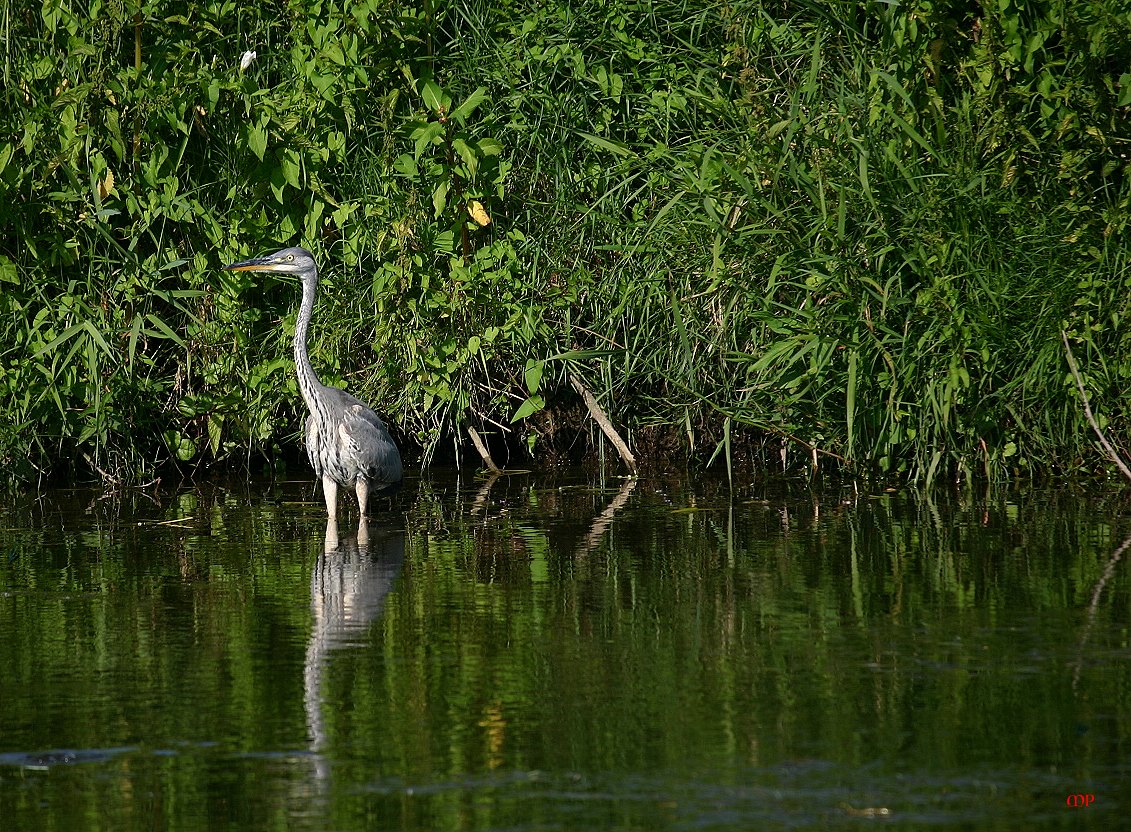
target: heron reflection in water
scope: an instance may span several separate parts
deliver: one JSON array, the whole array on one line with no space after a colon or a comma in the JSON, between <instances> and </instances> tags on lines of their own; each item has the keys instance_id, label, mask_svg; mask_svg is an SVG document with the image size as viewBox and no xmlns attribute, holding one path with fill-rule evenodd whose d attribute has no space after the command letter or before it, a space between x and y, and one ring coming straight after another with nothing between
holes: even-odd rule
<instances>
[{"instance_id":1,"label":"heron reflection in water","mask_svg":"<svg viewBox=\"0 0 1131 832\"><path fill-rule=\"evenodd\" d=\"M402 570L405 548L405 534L403 530L380 529L363 542L360 532L366 527L363 516L358 537L338 538L336 523L328 520L324 550L319 554L311 576L311 598L312 628L304 663L304 700L310 744L317 779L324 783L329 774L329 765L326 749L331 743L323 716L323 680L332 651L367 645L370 629L381 618L387 596L394 586Z\"/></svg>"},{"instance_id":2,"label":"heron reflection in water","mask_svg":"<svg viewBox=\"0 0 1131 832\"><path fill-rule=\"evenodd\" d=\"M293 342L296 371L300 391L309 411L305 431L307 455L316 473L321 479L329 518L333 521L337 515L337 487L354 488L363 519L370 495L394 492L401 484L403 477L401 456L384 423L365 403L342 390L322 384L309 361L307 341L319 280L318 268L310 252L302 248L290 247L270 255L248 259L225 266L224 270L282 273L299 275L302 286L302 296Z\"/></svg>"}]
</instances>

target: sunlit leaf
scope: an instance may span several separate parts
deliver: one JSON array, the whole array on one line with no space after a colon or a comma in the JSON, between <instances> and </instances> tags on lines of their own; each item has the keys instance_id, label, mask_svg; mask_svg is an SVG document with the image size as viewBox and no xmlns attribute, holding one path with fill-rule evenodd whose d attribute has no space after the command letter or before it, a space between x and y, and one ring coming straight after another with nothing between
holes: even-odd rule
<instances>
[{"instance_id":1,"label":"sunlit leaf","mask_svg":"<svg viewBox=\"0 0 1131 832\"><path fill-rule=\"evenodd\" d=\"M478 166L478 159L475 153L467 143L460 137L453 139L451 145L467 168L471 177L475 177Z\"/></svg>"},{"instance_id":2,"label":"sunlit leaf","mask_svg":"<svg viewBox=\"0 0 1131 832\"><path fill-rule=\"evenodd\" d=\"M213 456L218 455L222 435L223 423L224 419L223 414L214 413L209 415L207 422L207 428L209 436L209 443Z\"/></svg>"},{"instance_id":3,"label":"sunlit leaf","mask_svg":"<svg viewBox=\"0 0 1131 832\"><path fill-rule=\"evenodd\" d=\"M526 364L524 379L528 391L532 396L538 392L544 369L544 361L529 359Z\"/></svg>"},{"instance_id":4,"label":"sunlit leaf","mask_svg":"<svg viewBox=\"0 0 1131 832\"><path fill-rule=\"evenodd\" d=\"M406 176L415 178L418 174L418 168L415 160L412 155L406 153L397 157L393 164L394 170Z\"/></svg>"},{"instance_id":5,"label":"sunlit leaf","mask_svg":"<svg viewBox=\"0 0 1131 832\"><path fill-rule=\"evenodd\" d=\"M433 193L432 200L435 211L435 216L438 217L443 213L447 203L447 196L449 188L449 184L446 180L439 183Z\"/></svg>"},{"instance_id":6,"label":"sunlit leaf","mask_svg":"<svg viewBox=\"0 0 1131 832\"><path fill-rule=\"evenodd\" d=\"M463 125L466 120L486 97L486 92L484 87L478 87L456 108L452 111L451 116Z\"/></svg>"},{"instance_id":7,"label":"sunlit leaf","mask_svg":"<svg viewBox=\"0 0 1131 832\"><path fill-rule=\"evenodd\" d=\"M427 108L435 113L439 113L442 108L443 94L439 87L435 82L430 80L426 82L422 90L422 97Z\"/></svg>"},{"instance_id":8,"label":"sunlit leaf","mask_svg":"<svg viewBox=\"0 0 1131 832\"><path fill-rule=\"evenodd\" d=\"M18 284L19 278L17 267L8 257L0 254L0 282Z\"/></svg>"},{"instance_id":9,"label":"sunlit leaf","mask_svg":"<svg viewBox=\"0 0 1131 832\"><path fill-rule=\"evenodd\" d=\"M297 190L301 187L300 176L301 170L298 156L296 152L288 148L284 150L280 157L280 166L284 177L287 183Z\"/></svg>"},{"instance_id":10,"label":"sunlit leaf","mask_svg":"<svg viewBox=\"0 0 1131 832\"><path fill-rule=\"evenodd\" d=\"M267 144L267 131L265 125L261 124L257 124L249 127L248 134L248 146L260 161L263 160Z\"/></svg>"},{"instance_id":11,"label":"sunlit leaf","mask_svg":"<svg viewBox=\"0 0 1131 832\"><path fill-rule=\"evenodd\" d=\"M502 153L503 146L498 140L491 138L481 138L475 144L480 154L484 156L496 156Z\"/></svg>"},{"instance_id":12,"label":"sunlit leaf","mask_svg":"<svg viewBox=\"0 0 1131 832\"><path fill-rule=\"evenodd\" d=\"M179 335L174 331L162 320L150 312L146 317L149 321L163 337L172 341L183 347L185 344Z\"/></svg>"},{"instance_id":13,"label":"sunlit leaf","mask_svg":"<svg viewBox=\"0 0 1131 832\"><path fill-rule=\"evenodd\" d=\"M475 222L481 227L485 227L491 223L491 219L484 207L478 200L469 200L467 207L470 215Z\"/></svg>"},{"instance_id":14,"label":"sunlit leaf","mask_svg":"<svg viewBox=\"0 0 1131 832\"><path fill-rule=\"evenodd\" d=\"M42 355L49 353L75 336L76 334L84 329L84 325L81 323L69 327L39 350L33 357L37 358Z\"/></svg>"},{"instance_id":15,"label":"sunlit leaf","mask_svg":"<svg viewBox=\"0 0 1131 832\"><path fill-rule=\"evenodd\" d=\"M419 159L423 151L429 146L440 141L443 134L443 126L436 122L431 122L413 131L411 138L414 140L415 157Z\"/></svg>"},{"instance_id":16,"label":"sunlit leaf","mask_svg":"<svg viewBox=\"0 0 1131 832\"><path fill-rule=\"evenodd\" d=\"M108 169L104 178L98 183L99 201L105 200L113 191L115 184L115 180L112 171Z\"/></svg>"},{"instance_id":17,"label":"sunlit leaf","mask_svg":"<svg viewBox=\"0 0 1131 832\"><path fill-rule=\"evenodd\" d=\"M545 403L542 397L537 395L533 395L525 400L516 410L510 421L513 423L529 416L545 407Z\"/></svg>"},{"instance_id":18,"label":"sunlit leaf","mask_svg":"<svg viewBox=\"0 0 1131 832\"><path fill-rule=\"evenodd\" d=\"M447 230L436 235L433 241L433 250L449 254L455 251L455 238L454 234L451 230ZM423 275L425 280L428 275Z\"/></svg>"}]
</instances>

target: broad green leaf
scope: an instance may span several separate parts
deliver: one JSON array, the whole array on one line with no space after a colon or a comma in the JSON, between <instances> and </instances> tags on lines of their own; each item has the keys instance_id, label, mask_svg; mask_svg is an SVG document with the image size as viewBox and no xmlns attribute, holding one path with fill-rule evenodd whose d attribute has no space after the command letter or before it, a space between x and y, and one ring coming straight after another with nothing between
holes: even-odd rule
<instances>
[{"instance_id":1,"label":"broad green leaf","mask_svg":"<svg viewBox=\"0 0 1131 832\"><path fill-rule=\"evenodd\" d=\"M525 383L528 391L532 396L537 393L544 370L544 362L539 360L527 359L524 375Z\"/></svg>"},{"instance_id":2,"label":"broad green leaf","mask_svg":"<svg viewBox=\"0 0 1131 832\"><path fill-rule=\"evenodd\" d=\"M414 178L418 175L418 168L415 160L412 155L406 153L399 156L393 163L394 170L406 176Z\"/></svg>"},{"instance_id":3,"label":"broad green leaf","mask_svg":"<svg viewBox=\"0 0 1131 832\"><path fill-rule=\"evenodd\" d=\"M496 156L501 154L504 146L497 140L489 137L480 139L475 144L480 154L484 156Z\"/></svg>"},{"instance_id":4,"label":"broad green leaf","mask_svg":"<svg viewBox=\"0 0 1131 832\"><path fill-rule=\"evenodd\" d=\"M181 461L190 461L195 457L196 453L195 448L191 440L187 437L181 435L179 431L175 433L176 441L175 451L178 457Z\"/></svg>"},{"instance_id":5,"label":"broad green leaf","mask_svg":"<svg viewBox=\"0 0 1131 832\"><path fill-rule=\"evenodd\" d=\"M1124 73L1119 77L1118 85L1120 92L1119 97L1117 102L1117 106L1122 107L1131 104L1131 73ZM0 166L1 171L3 166Z\"/></svg>"},{"instance_id":6,"label":"broad green leaf","mask_svg":"<svg viewBox=\"0 0 1131 832\"><path fill-rule=\"evenodd\" d=\"M432 199L435 211L435 216L438 217L443 213L447 203L447 196L450 184L446 181L441 181L433 193Z\"/></svg>"},{"instance_id":7,"label":"broad green leaf","mask_svg":"<svg viewBox=\"0 0 1131 832\"><path fill-rule=\"evenodd\" d=\"M209 436L209 442L212 453L214 456L218 455L222 434L223 424L224 418L222 414L214 413L209 415L207 422L207 428Z\"/></svg>"},{"instance_id":8,"label":"broad green leaf","mask_svg":"<svg viewBox=\"0 0 1131 832\"><path fill-rule=\"evenodd\" d=\"M280 158L280 166L284 177L287 183L297 190L301 188L300 178L301 169L297 154L292 150L288 148L283 151Z\"/></svg>"},{"instance_id":9,"label":"broad green leaf","mask_svg":"<svg viewBox=\"0 0 1131 832\"><path fill-rule=\"evenodd\" d=\"M451 114L452 118L456 119L460 124L464 124L466 120L486 97L486 92L484 87L477 87Z\"/></svg>"},{"instance_id":10,"label":"broad green leaf","mask_svg":"<svg viewBox=\"0 0 1131 832\"><path fill-rule=\"evenodd\" d=\"M19 280L18 271L16 265L6 256L0 254L0 282L18 284Z\"/></svg>"},{"instance_id":11,"label":"broad green leaf","mask_svg":"<svg viewBox=\"0 0 1131 832\"><path fill-rule=\"evenodd\" d=\"M473 151L463 139L457 137L452 142L452 147L466 166L471 177L475 177L477 171L478 159Z\"/></svg>"},{"instance_id":12,"label":"broad green leaf","mask_svg":"<svg viewBox=\"0 0 1131 832\"><path fill-rule=\"evenodd\" d=\"M287 183L283 173L279 166L275 166L271 170L268 180L271 190L277 202L284 205L286 201L284 194L285 188Z\"/></svg>"},{"instance_id":13,"label":"broad green leaf","mask_svg":"<svg viewBox=\"0 0 1131 832\"><path fill-rule=\"evenodd\" d=\"M545 403L542 397L537 395L533 395L524 401L518 408L510 420L512 423L523 419L545 407Z\"/></svg>"},{"instance_id":14,"label":"broad green leaf","mask_svg":"<svg viewBox=\"0 0 1131 832\"><path fill-rule=\"evenodd\" d=\"M451 230L447 230L436 235L433 241L433 249L438 252L448 253L449 254L453 252L455 248L455 238L454 234Z\"/></svg>"},{"instance_id":15,"label":"broad green leaf","mask_svg":"<svg viewBox=\"0 0 1131 832\"><path fill-rule=\"evenodd\" d=\"M249 127L248 136L248 146L261 162L263 160L267 144L267 132L265 124L259 124Z\"/></svg>"},{"instance_id":16,"label":"broad green leaf","mask_svg":"<svg viewBox=\"0 0 1131 832\"><path fill-rule=\"evenodd\" d=\"M337 80L336 76L330 74L316 73L311 76L311 81L322 97L331 102L335 102L339 96L339 91L335 89Z\"/></svg>"},{"instance_id":17,"label":"broad green leaf","mask_svg":"<svg viewBox=\"0 0 1131 832\"><path fill-rule=\"evenodd\" d=\"M439 113L442 107L443 97L443 93L437 84L433 81L429 81L425 83L422 92L422 97L427 108L435 113Z\"/></svg>"},{"instance_id":18,"label":"broad green leaf","mask_svg":"<svg viewBox=\"0 0 1131 832\"><path fill-rule=\"evenodd\" d=\"M437 122L431 122L412 132L411 137L414 141L415 157L419 159L424 150L429 146L439 141L443 133L443 126Z\"/></svg>"}]
</instances>

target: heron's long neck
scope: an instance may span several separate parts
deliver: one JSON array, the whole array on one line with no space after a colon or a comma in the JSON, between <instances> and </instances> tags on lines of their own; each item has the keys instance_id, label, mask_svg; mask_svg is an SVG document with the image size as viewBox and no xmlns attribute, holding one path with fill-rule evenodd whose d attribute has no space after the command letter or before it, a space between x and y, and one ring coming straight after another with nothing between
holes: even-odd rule
<instances>
[{"instance_id":1,"label":"heron's long neck","mask_svg":"<svg viewBox=\"0 0 1131 832\"><path fill-rule=\"evenodd\" d=\"M313 368L309 359L307 347L308 334L313 312L317 287L317 277L311 279L304 279L302 286L302 298L297 320L293 343L296 369L300 391L311 413L316 412L317 397L316 392L322 385Z\"/></svg>"}]
</instances>

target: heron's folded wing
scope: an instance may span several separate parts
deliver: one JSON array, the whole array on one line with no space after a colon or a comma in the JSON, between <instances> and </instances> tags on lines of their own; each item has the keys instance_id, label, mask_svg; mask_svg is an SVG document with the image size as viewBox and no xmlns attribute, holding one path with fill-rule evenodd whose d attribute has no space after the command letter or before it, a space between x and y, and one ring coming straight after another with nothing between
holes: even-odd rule
<instances>
[{"instance_id":1,"label":"heron's folded wing","mask_svg":"<svg viewBox=\"0 0 1131 832\"><path fill-rule=\"evenodd\" d=\"M357 466L377 488L392 486L401 483L403 472L400 455L384 424L377 415L364 406L355 404L346 408L339 426L339 434L343 452L348 454L356 462Z\"/></svg>"},{"instance_id":2,"label":"heron's folded wing","mask_svg":"<svg viewBox=\"0 0 1131 832\"><path fill-rule=\"evenodd\" d=\"M308 415L305 424L305 443L308 459L316 472L321 472L319 441L316 421L313 415Z\"/></svg>"}]
</instances>

